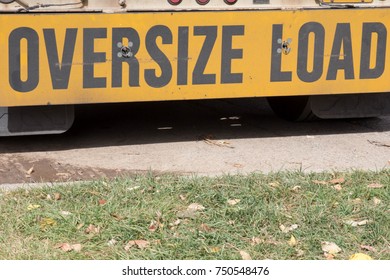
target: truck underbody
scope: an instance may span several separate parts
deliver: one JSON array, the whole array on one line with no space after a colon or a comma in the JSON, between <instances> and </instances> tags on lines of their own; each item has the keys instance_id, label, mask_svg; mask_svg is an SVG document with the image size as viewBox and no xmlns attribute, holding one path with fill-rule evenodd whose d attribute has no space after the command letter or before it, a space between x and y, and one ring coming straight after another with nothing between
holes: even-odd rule
<instances>
[{"instance_id":1,"label":"truck underbody","mask_svg":"<svg viewBox=\"0 0 390 280\"><path fill-rule=\"evenodd\" d=\"M74 119L74 104L227 98L266 97L275 113L284 118L297 121L317 118L356 118L380 116L390 114L390 75L387 34L390 27L390 1L386 0L312 0L106 0L60 0L22 1L0 0L0 136L61 133L69 129Z\"/></svg>"}]
</instances>

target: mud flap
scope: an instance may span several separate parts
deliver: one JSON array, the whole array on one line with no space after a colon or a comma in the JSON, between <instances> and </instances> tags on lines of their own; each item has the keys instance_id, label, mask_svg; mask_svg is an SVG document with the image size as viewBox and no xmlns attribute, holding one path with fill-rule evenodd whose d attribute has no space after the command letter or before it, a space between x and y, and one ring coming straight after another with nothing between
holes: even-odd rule
<instances>
[{"instance_id":1,"label":"mud flap","mask_svg":"<svg viewBox=\"0 0 390 280\"><path fill-rule=\"evenodd\" d=\"M336 95L331 95L311 96L309 100L312 111L317 117L324 119L358 118L378 117L381 116L390 115L390 93L378 93L374 94L358 94Z\"/></svg>"},{"instance_id":2,"label":"mud flap","mask_svg":"<svg viewBox=\"0 0 390 280\"><path fill-rule=\"evenodd\" d=\"M17 136L28 135L51 134L59 134L65 132L72 126L74 119L74 105L60 105L58 106L43 106L21 107L0 107L0 136Z\"/></svg>"}]
</instances>

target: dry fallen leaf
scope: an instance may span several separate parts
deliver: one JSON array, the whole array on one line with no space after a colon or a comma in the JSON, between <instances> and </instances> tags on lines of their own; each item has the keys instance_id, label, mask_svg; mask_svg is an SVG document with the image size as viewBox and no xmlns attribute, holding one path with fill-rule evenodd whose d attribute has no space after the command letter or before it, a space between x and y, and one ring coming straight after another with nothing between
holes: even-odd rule
<instances>
[{"instance_id":1,"label":"dry fallen leaf","mask_svg":"<svg viewBox=\"0 0 390 280\"><path fill-rule=\"evenodd\" d=\"M251 256L246 252L241 250L242 251L239 251L240 254L243 260L252 260Z\"/></svg>"},{"instance_id":2,"label":"dry fallen leaf","mask_svg":"<svg viewBox=\"0 0 390 280\"><path fill-rule=\"evenodd\" d=\"M108 241L107 245L111 247L113 246L118 242L114 239L112 239Z\"/></svg>"},{"instance_id":3,"label":"dry fallen leaf","mask_svg":"<svg viewBox=\"0 0 390 280\"><path fill-rule=\"evenodd\" d=\"M302 187L298 185L293 187L292 186L292 191L297 192L302 188Z\"/></svg>"},{"instance_id":4,"label":"dry fallen leaf","mask_svg":"<svg viewBox=\"0 0 390 280\"><path fill-rule=\"evenodd\" d=\"M101 199L98 201L99 205L104 205L108 202L104 199Z\"/></svg>"},{"instance_id":5,"label":"dry fallen leaf","mask_svg":"<svg viewBox=\"0 0 390 280\"><path fill-rule=\"evenodd\" d=\"M54 193L54 200L59 201L57 200L61 200L61 198L62 198L60 193Z\"/></svg>"},{"instance_id":6,"label":"dry fallen leaf","mask_svg":"<svg viewBox=\"0 0 390 280\"><path fill-rule=\"evenodd\" d=\"M374 196L373 201L374 205L378 205L381 204L382 200L381 202L381 199L379 199L375 197Z\"/></svg>"},{"instance_id":7,"label":"dry fallen leaf","mask_svg":"<svg viewBox=\"0 0 390 280\"><path fill-rule=\"evenodd\" d=\"M128 251L133 247L137 247L137 248L142 250L146 248L150 245L150 244L151 243L145 240L132 240L128 242L124 249L126 250L124 251Z\"/></svg>"},{"instance_id":8,"label":"dry fallen leaf","mask_svg":"<svg viewBox=\"0 0 390 280\"><path fill-rule=\"evenodd\" d=\"M149 231L151 232L155 232L158 228L159 226L157 221L153 220L152 220L148 228Z\"/></svg>"},{"instance_id":9,"label":"dry fallen leaf","mask_svg":"<svg viewBox=\"0 0 390 280\"><path fill-rule=\"evenodd\" d=\"M68 243L61 243L63 244L59 244L55 247L59 249L60 249L65 252L69 252L72 251L72 246Z\"/></svg>"},{"instance_id":10,"label":"dry fallen leaf","mask_svg":"<svg viewBox=\"0 0 390 280\"><path fill-rule=\"evenodd\" d=\"M42 218L39 223L40 225L41 230L46 230L48 228L56 225L56 221L54 219L50 218Z\"/></svg>"},{"instance_id":11,"label":"dry fallen leaf","mask_svg":"<svg viewBox=\"0 0 390 280\"><path fill-rule=\"evenodd\" d=\"M212 247L211 249L210 247L210 252L213 253L218 253L221 249L218 247Z\"/></svg>"},{"instance_id":12,"label":"dry fallen leaf","mask_svg":"<svg viewBox=\"0 0 390 280\"><path fill-rule=\"evenodd\" d=\"M296 229L299 227L297 224L294 224L288 227L286 227L286 226L282 224L282 225L279 226L280 230L284 233L287 233Z\"/></svg>"},{"instance_id":13,"label":"dry fallen leaf","mask_svg":"<svg viewBox=\"0 0 390 280\"><path fill-rule=\"evenodd\" d=\"M322 241L321 244L322 250L326 253L334 255L340 252L341 252L341 248L336 244L333 242Z\"/></svg>"},{"instance_id":14,"label":"dry fallen leaf","mask_svg":"<svg viewBox=\"0 0 390 280\"><path fill-rule=\"evenodd\" d=\"M331 254L324 252L324 255L327 260L334 260L335 256L332 254Z\"/></svg>"},{"instance_id":15,"label":"dry fallen leaf","mask_svg":"<svg viewBox=\"0 0 390 280\"><path fill-rule=\"evenodd\" d=\"M377 251L374 247L367 245L360 245L360 248L368 251L375 252Z\"/></svg>"},{"instance_id":16,"label":"dry fallen leaf","mask_svg":"<svg viewBox=\"0 0 390 280\"><path fill-rule=\"evenodd\" d=\"M323 185L327 185L328 183L328 182L316 180L312 180L313 183L316 184Z\"/></svg>"},{"instance_id":17,"label":"dry fallen leaf","mask_svg":"<svg viewBox=\"0 0 390 280\"><path fill-rule=\"evenodd\" d=\"M100 233L100 228L101 227L97 226L91 224L85 229L85 233L88 234L96 234Z\"/></svg>"},{"instance_id":18,"label":"dry fallen leaf","mask_svg":"<svg viewBox=\"0 0 390 280\"><path fill-rule=\"evenodd\" d=\"M82 245L80 244L75 244L71 245L72 249L76 252L80 252L82 248Z\"/></svg>"},{"instance_id":19,"label":"dry fallen leaf","mask_svg":"<svg viewBox=\"0 0 390 280\"><path fill-rule=\"evenodd\" d=\"M362 202L363 201L359 198L354 199L352 200L353 204L361 204Z\"/></svg>"},{"instance_id":20,"label":"dry fallen leaf","mask_svg":"<svg viewBox=\"0 0 390 280\"><path fill-rule=\"evenodd\" d=\"M177 216L180 218L194 218L197 212L201 211L205 209L205 207L200 204L196 203L193 203L189 205L186 210L177 212Z\"/></svg>"},{"instance_id":21,"label":"dry fallen leaf","mask_svg":"<svg viewBox=\"0 0 390 280\"><path fill-rule=\"evenodd\" d=\"M297 245L297 241L295 237L292 235L291 236L291 237L289 241L288 240L288 245L292 247L296 246Z\"/></svg>"},{"instance_id":22,"label":"dry fallen leaf","mask_svg":"<svg viewBox=\"0 0 390 280\"><path fill-rule=\"evenodd\" d=\"M131 187L127 188L128 191L132 191L136 190L140 188L140 186L133 186L135 187Z\"/></svg>"},{"instance_id":23,"label":"dry fallen leaf","mask_svg":"<svg viewBox=\"0 0 390 280\"><path fill-rule=\"evenodd\" d=\"M334 184L343 184L345 181L345 179L341 177L342 178L338 178L330 180L329 183Z\"/></svg>"},{"instance_id":24,"label":"dry fallen leaf","mask_svg":"<svg viewBox=\"0 0 390 280\"><path fill-rule=\"evenodd\" d=\"M256 245L260 244L264 242L265 241L258 237L252 237L251 241L251 245L255 246Z\"/></svg>"},{"instance_id":25,"label":"dry fallen leaf","mask_svg":"<svg viewBox=\"0 0 390 280\"><path fill-rule=\"evenodd\" d=\"M180 196L179 194L179 198L183 201L187 200L186 199L186 196L181 194Z\"/></svg>"},{"instance_id":26,"label":"dry fallen leaf","mask_svg":"<svg viewBox=\"0 0 390 280\"><path fill-rule=\"evenodd\" d=\"M82 249L82 245L80 244L74 244L72 245L68 243L61 243L56 246L56 248L60 249L65 252L75 251L76 252L80 252Z\"/></svg>"},{"instance_id":27,"label":"dry fallen leaf","mask_svg":"<svg viewBox=\"0 0 390 280\"><path fill-rule=\"evenodd\" d=\"M352 255L351 255L349 259L350 260L373 260L373 258L372 258L368 255L361 253L356 253Z\"/></svg>"},{"instance_id":28,"label":"dry fallen leaf","mask_svg":"<svg viewBox=\"0 0 390 280\"><path fill-rule=\"evenodd\" d=\"M383 185L379 183L372 183L370 184L366 187L374 189L383 188Z\"/></svg>"},{"instance_id":29,"label":"dry fallen leaf","mask_svg":"<svg viewBox=\"0 0 390 280\"><path fill-rule=\"evenodd\" d=\"M242 200L239 199L231 199L227 201L228 204L232 206L236 205L237 204Z\"/></svg>"},{"instance_id":30,"label":"dry fallen leaf","mask_svg":"<svg viewBox=\"0 0 390 280\"><path fill-rule=\"evenodd\" d=\"M194 211L201 211L205 209L206 208L202 205L197 203L194 203L190 204L187 208L187 210Z\"/></svg>"},{"instance_id":31,"label":"dry fallen leaf","mask_svg":"<svg viewBox=\"0 0 390 280\"><path fill-rule=\"evenodd\" d=\"M341 184L337 184L330 187L334 189L336 190L339 191L343 190L342 189L342 188Z\"/></svg>"},{"instance_id":32,"label":"dry fallen leaf","mask_svg":"<svg viewBox=\"0 0 390 280\"><path fill-rule=\"evenodd\" d=\"M273 187L277 187L281 184L278 182L272 182L268 184L269 186Z\"/></svg>"},{"instance_id":33,"label":"dry fallen leaf","mask_svg":"<svg viewBox=\"0 0 390 280\"><path fill-rule=\"evenodd\" d=\"M346 224L351 226L353 227L362 226L367 224L371 221L366 219L364 220L357 221L351 220L349 220L345 222Z\"/></svg>"},{"instance_id":34,"label":"dry fallen leaf","mask_svg":"<svg viewBox=\"0 0 390 280\"><path fill-rule=\"evenodd\" d=\"M200 226L200 230L204 232L211 232L212 230L207 224L203 224L203 222Z\"/></svg>"},{"instance_id":35,"label":"dry fallen leaf","mask_svg":"<svg viewBox=\"0 0 390 280\"><path fill-rule=\"evenodd\" d=\"M34 167L32 167L25 173L28 175L32 175L30 174L34 173Z\"/></svg>"},{"instance_id":36,"label":"dry fallen leaf","mask_svg":"<svg viewBox=\"0 0 390 280\"><path fill-rule=\"evenodd\" d=\"M30 210L34 210L42 207L40 206L42 205L34 204L30 204L27 208L27 210L32 211Z\"/></svg>"}]
</instances>

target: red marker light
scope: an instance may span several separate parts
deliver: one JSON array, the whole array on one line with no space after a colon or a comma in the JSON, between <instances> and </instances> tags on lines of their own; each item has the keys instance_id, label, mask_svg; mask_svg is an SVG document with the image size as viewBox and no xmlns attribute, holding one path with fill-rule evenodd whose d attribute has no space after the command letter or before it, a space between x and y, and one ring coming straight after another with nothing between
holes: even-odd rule
<instances>
[{"instance_id":1,"label":"red marker light","mask_svg":"<svg viewBox=\"0 0 390 280\"><path fill-rule=\"evenodd\" d=\"M183 1L181 0L168 0L169 4L174 5L178 5Z\"/></svg>"},{"instance_id":2,"label":"red marker light","mask_svg":"<svg viewBox=\"0 0 390 280\"><path fill-rule=\"evenodd\" d=\"M225 3L229 5L233 5L238 1L236 0L224 0Z\"/></svg>"},{"instance_id":3,"label":"red marker light","mask_svg":"<svg viewBox=\"0 0 390 280\"><path fill-rule=\"evenodd\" d=\"M200 5L204 5L208 4L210 0L196 0L196 2Z\"/></svg>"}]
</instances>

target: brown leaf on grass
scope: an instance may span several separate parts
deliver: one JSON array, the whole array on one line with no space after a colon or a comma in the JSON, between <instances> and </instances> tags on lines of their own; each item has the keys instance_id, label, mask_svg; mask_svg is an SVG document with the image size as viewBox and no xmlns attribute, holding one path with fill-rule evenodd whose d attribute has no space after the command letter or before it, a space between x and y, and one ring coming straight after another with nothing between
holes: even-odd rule
<instances>
[{"instance_id":1,"label":"brown leaf on grass","mask_svg":"<svg viewBox=\"0 0 390 280\"><path fill-rule=\"evenodd\" d=\"M150 242L145 240L132 240L128 242L125 247L124 246L125 251L129 251L132 247L135 247L142 250L146 248L150 245Z\"/></svg>"},{"instance_id":2,"label":"brown leaf on grass","mask_svg":"<svg viewBox=\"0 0 390 280\"><path fill-rule=\"evenodd\" d=\"M376 189L383 188L383 185L379 183L372 183L367 186L369 188Z\"/></svg>"},{"instance_id":3,"label":"brown leaf on grass","mask_svg":"<svg viewBox=\"0 0 390 280\"><path fill-rule=\"evenodd\" d=\"M251 240L251 245L254 246L260 244L264 242L265 241L258 237L252 237Z\"/></svg>"},{"instance_id":4,"label":"brown leaf on grass","mask_svg":"<svg viewBox=\"0 0 390 280\"><path fill-rule=\"evenodd\" d=\"M374 205L378 205L382 203L381 199L380 199L376 197L374 197L373 200Z\"/></svg>"},{"instance_id":5,"label":"brown leaf on grass","mask_svg":"<svg viewBox=\"0 0 390 280\"><path fill-rule=\"evenodd\" d=\"M367 225L367 224L371 221L366 219L364 220L356 221L352 220L348 220L345 222L346 224L351 226L354 227Z\"/></svg>"},{"instance_id":6,"label":"brown leaf on grass","mask_svg":"<svg viewBox=\"0 0 390 280\"><path fill-rule=\"evenodd\" d=\"M270 187L277 187L281 184L278 182L272 182L268 184Z\"/></svg>"},{"instance_id":7,"label":"brown leaf on grass","mask_svg":"<svg viewBox=\"0 0 390 280\"><path fill-rule=\"evenodd\" d=\"M301 186L297 185L293 187L292 186L292 191L297 192L302 188Z\"/></svg>"},{"instance_id":8,"label":"brown leaf on grass","mask_svg":"<svg viewBox=\"0 0 390 280\"><path fill-rule=\"evenodd\" d=\"M296 224L292 224L294 225L288 226L288 227L282 224L279 226L280 230L284 233L287 233L292 231L298 228L299 226Z\"/></svg>"},{"instance_id":9,"label":"brown leaf on grass","mask_svg":"<svg viewBox=\"0 0 390 280\"><path fill-rule=\"evenodd\" d=\"M324 252L324 255L327 260L334 260L335 256L335 255Z\"/></svg>"},{"instance_id":10,"label":"brown leaf on grass","mask_svg":"<svg viewBox=\"0 0 390 280\"><path fill-rule=\"evenodd\" d=\"M211 253L218 253L221 249L218 247L211 247L210 250Z\"/></svg>"},{"instance_id":11,"label":"brown leaf on grass","mask_svg":"<svg viewBox=\"0 0 390 280\"><path fill-rule=\"evenodd\" d=\"M326 253L333 255L337 254L337 253L341 252L341 248L338 245L333 242L323 241L321 244L322 250Z\"/></svg>"},{"instance_id":12,"label":"brown leaf on grass","mask_svg":"<svg viewBox=\"0 0 390 280\"><path fill-rule=\"evenodd\" d=\"M252 260L251 256L247 252L240 250L239 252L243 260Z\"/></svg>"},{"instance_id":13,"label":"brown leaf on grass","mask_svg":"<svg viewBox=\"0 0 390 280\"><path fill-rule=\"evenodd\" d=\"M76 252L80 252L82 249L82 245L80 244L74 244L70 246L73 248L72 249Z\"/></svg>"},{"instance_id":14,"label":"brown leaf on grass","mask_svg":"<svg viewBox=\"0 0 390 280\"><path fill-rule=\"evenodd\" d=\"M180 218L193 218L196 216L197 212L202 211L206 208L200 204L196 203L193 203L189 205L186 210L177 212L177 216Z\"/></svg>"},{"instance_id":15,"label":"brown leaf on grass","mask_svg":"<svg viewBox=\"0 0 390 280\"><path fill-rule=\"evenodd\" d=\"M76 252L80 252L82 249L82 245L80 244L72 244L66 243L62 243L55 246L55 248L57 248L65 252L75 251Z\"/></svg>"},{"instance_id":16,"label":"brown leaf on grass","mask_svg":"<svg viewBox=\"0 0 390 280\"><path fill-rule=\"evenodd\" d=\"M329 183L325 181L313 180L311 181L315 184L322 185L326 185Z\"/></svg>"},{"instance_id":17,"label":"brown leaf on grass","mask_svg":"<svg viewBox=\"0 0 390 280\"><path fill-rule=\"evenodd\" d=\"M62 197L60 193L54 193L54 200L59 201L57 200L61 200Z\"/></svg>"},{"instance_id":18,"label":"brown leaf on grass","mask_svg":"<svg viewBox=\"0 0 390 280\"><path fill-rule=\"evenodd\" d=\"M342 184L346 181L345 180L342 176L341 178L336 178L329 181L329 183L334 184Z\"/></svg>"},{"instance_id":19,"label":"brown leaf on grass","mask_svg":"<svg viewBox=\"0 0 390 280\"><path fill-rule=\"evenodd\" d=\"M151 232L155 232L158 228L159 226L157 221L153 220L152 220L148 228L149 231Z\"/></svg>"},{"instance_id":20,"label":"brown leaf on grass","mask_svg":"<svg viewBox=\"0 0 390 280\"><path fill-rule=\"evenodd\" d=\"M361 253L356 253L352 255L351 255L349 259L350 260L372 260L374 259L369 256L369 255Z\"/></svg>"},{"instance_id":21,"label":"brown leaf on grass","mask_svg":"<svg viewBox=\"0 0 390 280\"><path fill-rule=\"evenodd\" d=\"M54 246L59 249L60 249L65 252L69 252L72 251L72 246L68 243L60 243L62 244L58 244L57 246Z\"/></svg>"},{"instance_id":22,"label":"brown leaf on grass","mask_svg":"<svg viewBox=\"0 0 390 280\"><path fill-rule=\"evenodd\" d=\"M360 248L364 250L366 250L372 252L377 252L377 251L374 247L367 245L360 245Z\"/></svg>"},{"instance_id":23,"label":"brown leaf on grass","mask_svg":"<svg viewBox=\"0 0 390 280\"><path fill-rule=\"evenodd\" d=\"M63 216L68 216L72 214L71 212L67 211L60 211L60 214Z\"/></svg>"},{"instance_id":24,"label":"brown leaf on grass","mask_svg":"<svg viewBox=\"0 0 390 280\"><path fill-rule=\"evenodd\" d=\"M187 208L187 210L194 211L201 211L205 209L206 208L202 205L197 203L194 203L190 204Z\"/></svg>"},{"instance_id":25,"label":"brown leaf on grass","mask_svg":"<svg viewBox=\"0 0 390 280\"><path fill-rule=\"evenodd\" d=\"M298 243L296 239L292 234L291 237L289 241L287 242L289 246L293 247L297 245L297 243Z\"/></svg>"},{"instance_id":26,"label":"brown leaf on grass","mask_svg":"<svg viewBox=\"0 0 390 280\"><path fill-rule=\"evenodd\" d=\"M84 223L79 223L78 225L77 223L76 229L79 230L84 226Z\"/></svg>"},{"instance_id":27,"label":"brown leaf on grass","mask_svg":"<svg viewBox=\"0 0 390 280\"><path fill-rule=\"evenodd\" d=\"M108 202L104 199L101 199L98 201L99 205L104 205Z\"/></svg>"},{"instance_id":28,"label":"brown leaf on grass","mask_svg":"<svg viewBox=\"0 0 390 280\"><path fill-rule=\"evenodd\" d=\"M56 225L57 223L54 219L50 218L43 218L41 219L40 219L39 223L41 230L45 230Z\"/></svg>"},{"instance_id":29,"label":"brown leaf on grass","mask_svg":"<svg viewBox=\"0 0 390 280\"><path fill-rule=\"evenodd\" d=\"M114 213L110 213L110 216L114 218L115 220L120 221L125 219L126 218L118 214Z\"/></svg>"},{"instance_id":30,"label":"brown leaf on grass","mask_svg":"<svg viewBox=\"0 0 390 280\"><path fill-rule=\"evenodd\" d=\"M179 194L179 198L183 201L187 200L186 199L186 196L181 194L180 196Z\"/></svg>"},{"instance_id":31,"label":"brown leaf on grass","mask_svg":"<svg viewBox=\"0 0 390 280\"><path fill-rule=\"evenodd\" d=\"M84 232L87 234L96 234L100 233L100 227L98 226L96 226L92 224L90 224L85 230Z\"/></svg>"},{"instance_id":32,"label":"brown leaf on grass","mask_svg":"<svg viewBox=\"0 0 390 280\"><path fill-rule=\"evenodd\" d=\"M334 190L341 191L343 189L341 185L342 184L337 184L330 187L334 189L336 189Z\"/></svg>"},{"instance_id":33,"label":"brown leaf on grass","mask_svg":"<svg viewBox=\"0 0 390 280\"><path fill-rule=\"evenodd\" d=\"M359 198L354 199L352 200L353 204L361 204L362 202L363 201Z\"/></svg>"},{"instance_id":34,"label":"brown leaf on grass","mask_svg":"<svg viewBox=\"0 0 390 280\"><path fill-rule=\"evenodd\" d=\"M226 202L230 205L233 206L237 204L242 200L239 199L230 199Z\"/></svg>"},{"instance_id":35,"label":"brown leaf on grass","mask_svg":"<svg viewBox=\"0 0 390 280\"><path fill-rule=\"evenodd\" d=\"M109 247L112 247L116 245L117 241L118 240L112 239L108 241L107 244Z\"/></svg>"},{"instance_id":36,"label":"brown leaf on grass","mask_svg":"<svg viewBox=\"0 0 390 280\"><path fill-rule=\"evenodd\" d=\"M35 204L30 204L27 208L28 211L31 211L36 209L41 208L41 205Z\"/></svg>"},{"instance_id":37,"label":"brown leaf on grass","mask_svg":"<svg viewBox=\"0 0 390 280\"><path fill-rule=\"evenodd\" d=\"M210 232L212 231L212 227L211 229L207 224L202 223L200 226L200 230L204 232Z\"/></svg>"}]
</instances>

